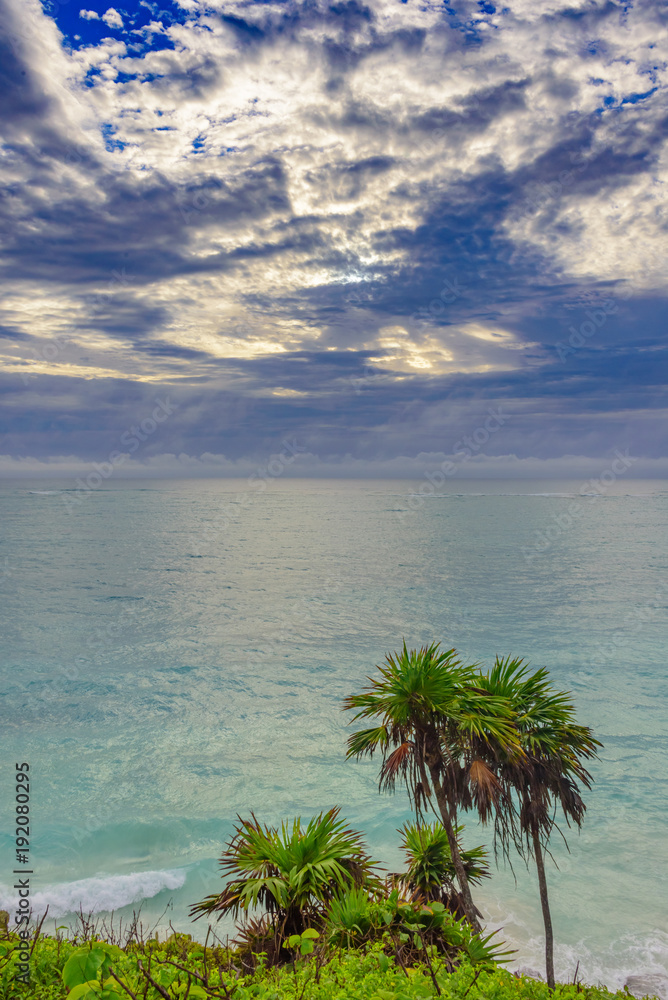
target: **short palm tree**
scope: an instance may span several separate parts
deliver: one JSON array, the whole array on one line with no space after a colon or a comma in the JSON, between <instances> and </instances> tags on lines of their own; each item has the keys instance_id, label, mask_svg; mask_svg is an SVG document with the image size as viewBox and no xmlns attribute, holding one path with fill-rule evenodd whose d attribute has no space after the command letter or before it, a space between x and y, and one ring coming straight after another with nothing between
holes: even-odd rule
<instances>
[{"instance_id":1,"label":"short palm tree","mask_svg":"<svg viewBox=\"0 0 668 1000\"><path fill-rule=\"evenodd\" d=\"M544 668L531 672L521 658L496 659L493 669L479 680L480 687L493 695L507 699L512 704L524 754L520 757L508 757L499 752L490 764L495 770L497 779L506 791L505 808L496 813L495 831L506 854L511 841L522 852L525 847L536 862L546 941L546 977L549 987L554 988L553 932L545 871L544 851L556 823L556 812L560 809L569 826L571 821L579 828L583 821L586 809L578 783L589 789L593 780L581 761L595 758L601 743L593 737L591 728L576 724L574 707L569 693L557 691L550 686L548 673Z\"/></svg>"},{"instance_id":2,"label":"short palm tree","mask_svg":"<svg viewBox=\"0 0 668 1000\"><path fill-rule=\"evenodd\" d=\"M375 719L376 727L355 732L348 740L347 756L359 758L379 751L382 756L379 789L393 791L398 780L404 781L418 820L423 816L425 807L435 801L446 834L466 916L476 931L480 926L456 834L458 808L470 808L473 803L490 812L503 789L486 763L483 751L491 744L510 759L522 753L512 719L512 711L507 700L475 686L479 675L476 668L462 664L453 648L442 652L438 643L409 652L405 643L397 655L390 654L365 692L345 698L344 709L357 709L353 720Z\"/></svg>"},{"instance_id":3,"label":"short palm tree","mask_svg":"<svg viewBox=\"0 0 668 1000\"><path fill-rule=\"evenodd\" d=\"M440 902L458 916L465 915L460 897L455 887L456 873L446 832L441 823L421 824L411 822L404 825L400 831L402 838L402 845L408 864L408 870L395 878L400 887L428 902ZM467 850L462 847L459 839L464 827L459 825L455 831L462 861L468 882L475 885L491 875L486 862L487 851L481 846Z\"/></svg>"},{"instance_id":4,"label":"short palm tree","mask_svg":"<svg viewBox=\"0 0 668 1000\"><path fill-rule=\"evenodd\" d=\"M253 814L250 820L241 820L220 861L222 876L229 879L221 893L210 895L191 909L191 916L215 915L219 918L228 913L237 918L242 911L247 916L251 910L262 907L269 921L277 946L274 950L277 954L281 944L290 935L302 933L305 928L321 921L328 905L338 892L357 885L380 890L381 885L365 850L361 834L349 828L339 817L339 808L334 808L313 818L304 829L299 818L293 821L291 827L284 823L280 829L261 825Z\"/></svg>"}]
</instances>

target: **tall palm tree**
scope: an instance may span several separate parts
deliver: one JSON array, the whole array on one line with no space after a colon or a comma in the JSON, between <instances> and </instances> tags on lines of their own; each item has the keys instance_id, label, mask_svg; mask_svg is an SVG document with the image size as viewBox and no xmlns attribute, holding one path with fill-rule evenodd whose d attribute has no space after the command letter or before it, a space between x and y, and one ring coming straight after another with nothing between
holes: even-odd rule
<instances>
[{"instance_id":1,"label":"tall palm tree","mask_svg":"<svg viewBox=\"0 0 668 1000\"><path fill-rule=\"evenodd\" d=\"M523 854L525 847L536 863L545 933L546 977L550 989L554 987L554 943L546 876L544 855L560 809L568 825L572 822L580 829L586 809L578 782L588 790L593 780L582 762L596 757L601 743L595 739L590 728L575 723L575 710L570 693L557 691L550 686L548 673L544 668L531 672L522 659L508 657L496 660L492 671L480 678L479 685L491 695L505 699L512 705L523 751L523 756L508 757L497 750L496 759L487 761L506 792L504 809L495 811L495 832L506 854L512 842Z\"/></svg>"},{"instance_id":2,"label":"tall palm tree","mask_svg":"<svg viewBox=\"0 0 668 1000\"><path fill-rule=\"evenodd\" d=\"M507 700L477 687L478 671L474 666L466 666L458 659L455 649L441 651L438 643L409 652L404 641L401 653L388 655L376 678L368 678L371 684L364 692L345 698L344 709L357 709L353 720L375 719L376 727L355 732L348 740L347 757L371 756L378 750L382 756L379 790L393 791L398 779L405 783L418 821L429 803L445 829L465 913L474 930L480 930L479 913L475 907L456 835L458 809L478 804L482 813L491 812L503 788L479 751L491 744L510 759L521 752L518 736L512 721L512 711Z\"/></svg>"}]
</instances>

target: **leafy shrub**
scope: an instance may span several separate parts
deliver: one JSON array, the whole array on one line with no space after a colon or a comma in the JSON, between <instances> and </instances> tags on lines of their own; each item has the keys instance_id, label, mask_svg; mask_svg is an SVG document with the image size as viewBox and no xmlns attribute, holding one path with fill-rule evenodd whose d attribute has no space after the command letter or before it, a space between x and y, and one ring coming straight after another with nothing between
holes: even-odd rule
<instances>
[{"instance_id":1,"label":"leafy shrub","mask_svg":"<svg viewBox=\"0 0 668 1000\"><path fill-rule=\"evenodd\" d=\"M465 918L457 919L439 900L426 904L418 900L403 900L396 888L384 899L372 898L360 888L355 888L333 900L329 910L325 936L331 946L351 948L374 942L381 942L386 953L395 955L400 964L407 965L413 964L432 951L443 956L451 969L465 958L476 964L507 961L511 952L502 950L492 943L493 933L485 937L473 932Z\"/></svg>"},{"instance_id":2,"label":"leafy shrub","mask_svg":"<svg viewBox=\"0 0 668 1000\"><path fill-rule=\"evenodd\" d=\"M559 984L552 995L545 983L526 978L517 978L503 969L463 959L451 973L443 954L430 957L431 966L423 959L413 966L403 968L393 957L387 955L382 940L368 945L365 951L346 949L331 951L326 962L318 951L295 960L294 965L272 968L261 963L252 975L242 975L236 966L237 954L222 948L205 948L199 943L173 939L162 942L154 940L113 951L104 942L92 941L85 947L105 955L90 982L100 982L100 992L94 987L91 992L98 998L110 978L111 969L140 1000L165 1000L162 989L171 1000L201 1000L227 997L231 1000L424 1000L437 996L436 983L444 1000L629 1000L625 993L614 994L602 988ZM0 958L0 1000L74 1000L79 983L68 990L62 974L71 957L82 950L70 942L42 936L36 943L31 959L31 985L27 986L11 981L17 940L11 940L12 950ZM87 975L89 967L78 958L69 968L77 966ZM139 963L161 989L151 983L140 970ZM119 987L120 994L130 999ZM292 950L301 951L301 944Z\"/></svg>"}]
</instances>

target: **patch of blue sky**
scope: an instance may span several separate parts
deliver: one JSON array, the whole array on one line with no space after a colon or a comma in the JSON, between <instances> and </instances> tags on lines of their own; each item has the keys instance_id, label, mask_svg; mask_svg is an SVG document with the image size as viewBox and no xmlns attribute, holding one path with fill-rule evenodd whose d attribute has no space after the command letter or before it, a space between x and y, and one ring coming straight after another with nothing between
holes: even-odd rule
<instances>
[{"instance_id":1,"label":"patch of blue sky","mask_svg":"<svg viewBox=\"0 0 668 1000\"><path fill-rule=\"evenodd\" d=\"M635 93L625 96L618 101L613 95L607 95L603 100L603 106L596 108L594 113L600 115L606 111L619 110L626 105L635 105L651 97L658 89L658 87L654 87L643 93Z\"/></svg>"},{"instance_id":2,"label":"patch of blue sky","mask_svg":"<svg viewBox=\"0 0 668 1000\"><path fill-rule=\"evenodd\" d=\"M112 0L72 0L68 3L52 3L48 0L42 4L45 10L56 23L68 48L78 49L98 44L105 37L121 38L130 43L136 43L137 37L132 31L147 28L151 21L159 21L166 27L176 23L185 23L189 14L172 0L161 0L160 5L136 0L126 0L117 4ZM142 50L142 54L147 51L174 46L162 33L155 33ZM119 27L102 19L110 8L117 11L123 23Z\"/></svg>"},{"instance_id":3,"label":"patch of blue sky","mask_svg":"<svg viewBox=\"0 0 668 1000\"><path fill-rule=\"evenodd\" d=\"M99 82L100 68L97 66L90 66L88 69L83 80L83 85L90 88L95 86Z\"/></svg>"},{"instance_id":4,"label":"patch of blue sky","mask_svg":"<svg viewBox=\"0 0 668 1000\"><path fill-rule=\"evenodd\" d=\"M112 152L122 150L126 147L127 143L126 143L114 138L116 130L115 126L110 123L103 123L99 128L104 139L105 147L108 152Z\"/></svg>"},{"instance_id":5,"label":"patch of blue sky","mask_svg":"<svg viewBox=\"0 0 668 1000\"><path fill-rule=\"evenodd\" d=\"M658 87L654 87L644 93L635 93L623 98L620 104L635 104L652 96L658 89Z\"/></svg>"},{"instance_id":6,"label":"patch of blue sky","mask_svg":"<svg viewBox=\"0 0 668 1000\"><path fill-rule=\"evenodd\" d=\"M445 13L452 19L448 25L452 30L457 31L464 35L466 46L483 43L483 36L477 26L482 23L489 25L489 22L484 18L473 18L466 21L462 19L460 14L454 7L447 3L444 3L443 8ZM485 6L493 6L490 4L486 4L485 0L479 1L479 5L483 11Z\"/></svg>"}]
</instances>

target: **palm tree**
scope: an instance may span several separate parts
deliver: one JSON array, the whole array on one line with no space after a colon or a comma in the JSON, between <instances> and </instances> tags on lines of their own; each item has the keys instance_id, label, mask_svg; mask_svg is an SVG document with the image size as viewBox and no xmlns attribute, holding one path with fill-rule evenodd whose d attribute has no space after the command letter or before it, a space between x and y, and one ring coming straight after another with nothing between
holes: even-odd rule
<instances>
[{"instance_id":1,"label":"palm tree","mask_svg":"<svg viewBox=\"0 0 668 1000\"><path fill-rule=\"evenodd\" d=\"M435 799L446 834L466 916L476 931L480 926L456 835L458 809L478 804L481 810L490 812L503 789L479 751L491 743L510 758L521 753L518 736L512 722L512 711L507 701L475 686L479 675L475 667L463 665L453 648L442 653L438 643L409 652L404 641L401 653L386 656L385 665L378 667L379 675L364 692L345 698L344 709L358 709L353 720L375 719L376 727L355 732L348 740L347 757L372 756L377 750L383 755L378 789L393 791L398 779L405 783L418 820L424 815L424 808Z\"/></svg>"},{"instance_id":2,"label":"palm tree","mask_svg":"<svg viewBox=\"0 0 668 1000\"><path fill-rule=\"evenodd\" d=\"M495 833L506 855L511 842L524 854L524 847L536 862L541 905L545 929L546 976L548 987L554 988L553 932L546 879L544 853L556 823L556 812L560 808L568 825L572 822L580 829L586 809L578 783L589 789L593 780L581 761L596 758L601 743L593 737L591 728L577 724L570 693L557 691L550 686L548 673L544 668L531 672L522 659L508 658L496 660L493 670L479 680L480 687L492 695L506 699L512 704L524 754L520 757L509 757L497 752L495 761L488 762L496 771L497 779L506 791L505 808L495 813Z\"/></svg>"},{"instance_id":3,"label":"palm tree","mask_svg":"<svg viewBox=\"0 0 668 1000\"><path fill-rule=\"evenodd\" d=\"M306 927L322 921L327 906L337 893L354 886L363 886L373 890L383 888L365 851L361 834L346 827L345 821L339 819L339 808L315 816L304 829L299 818L293 820L291 828L283 822L281 829L261 825L253 814L251 820L241 820L220 861L222 877L230 879L221 893L210 895L190 909L195 920L205 914L222 916L229 913L236 918L260 906L265 910L266 920L247 923L257 937L273 936L272 953L277 956L283 943L289 935L302 933Z\"/></svg>"},{"instance_id":4,"label":"palm tree","mask_svg":"<svg viewBox=\"0 0 668 1000\"><path fill-rule=\"evenodd\" d=\"M441 823L428 824L406 823L399 832L403 835L401 844L408 863L407 871L393 877L400 887L428 902L441 902L457 916L464 916L461 899L455 888L456 873L446 832ZM464 827L459 825L455 831L462 861L468 882L477 886L484 878L490 878L490 873L486 862L487 852L481 845L467 850L462 847L459 839Z\"/></svg>"}]
</instances>

